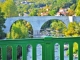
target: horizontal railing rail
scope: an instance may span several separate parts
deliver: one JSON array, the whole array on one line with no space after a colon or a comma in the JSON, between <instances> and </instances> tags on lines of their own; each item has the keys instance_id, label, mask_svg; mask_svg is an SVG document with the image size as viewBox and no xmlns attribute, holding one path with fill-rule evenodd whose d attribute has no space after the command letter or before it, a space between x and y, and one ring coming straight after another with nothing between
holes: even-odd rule
<instances>
[{"instance_id":1,"label":"horizontal railing rail","mask_svg":"<svg viewBox=\"0 0 80 60\"><path fill-rule=\"evenodd\" d=\"M16 39L11 40L13 39L9 40L11 39L7 40L0 40L1 55L0 53L1 56L1 59L3 60L7 60L7 46L11 46L12 48L12 60L17 60L17 47L19 44L22 48L22 60L27 60L26 55L26 53L29 53L26 51L26 47L29 45L33 46L32 47L32 60L37 60L36 57L36 48L37 44L41 44L42 48L42 60L55 60L55 56L54 49L55 44L58 43L60 46L60 60L64 60L64 44L67 43L69 44L69 60L73 60L73 44L74 42L78 43L78 60L80 60L80 56L79 58L80 54L80 46L79 48L80 44L80 37L73 37L63 38L59 38L45 37L47 38L43 38L37 39L39 38L24 39L20 39L14 40Z\"/></svg>"}]
</instances>

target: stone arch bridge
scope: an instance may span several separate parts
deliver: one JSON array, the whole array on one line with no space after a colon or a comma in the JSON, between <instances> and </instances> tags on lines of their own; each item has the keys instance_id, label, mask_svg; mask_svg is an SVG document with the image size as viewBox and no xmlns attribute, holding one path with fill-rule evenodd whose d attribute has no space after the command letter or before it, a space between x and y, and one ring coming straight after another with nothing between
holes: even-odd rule
<instances>
[{"instance_id":1,"label":"stone arch bridge","mask_svg":"<svg viewBox=\"0 0 80 60\"><path fill-rule=\"evenodd\" d=\"M31 26L32 24L33 32L33 33L34 38L37 34L38 33L39 33L42 25L46 22L53 19L60 20L65 23L66 26L68 26L68 23L71 22L75 21L75 19L78 23L80 21L80 17L76 17L68 16L27 16L25 17L16 17L6 18L5 24L6 28L4 30L5 33L8 33L10 30L12 24L16 21L20 19L26 20L26 21L30 22Z\"/></svg>"}]
</instances>

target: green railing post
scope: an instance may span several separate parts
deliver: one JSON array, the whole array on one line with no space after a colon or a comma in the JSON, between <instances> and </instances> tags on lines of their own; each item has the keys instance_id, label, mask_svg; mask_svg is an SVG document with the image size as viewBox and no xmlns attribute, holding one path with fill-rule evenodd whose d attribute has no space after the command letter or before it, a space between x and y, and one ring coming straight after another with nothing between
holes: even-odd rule
<instances>
[{"instance_id":1,"label":"green railing post","mask_svg":"<svg viewBox=\"0 0 80 60\"><path fill-rule=\"evenodd\" d=\"M54 46L55 48L54 44L55 45L53 41L52 46L52 60L55 60L55 54L54 51L55 53Z\"/></svg>"},{"instance_id":2,"label":"green railing post","mask_svg":"<svg viewBox=\"0 0 80 60\"><path fill-rule=\"evenodd\" d=\"M12 60L17 60L17 45L12 45Z\"/></svg>"},{"instance_id":3,"label":"green railing post","mask_svg":"<svg viewBox=\"0 0 80 60\"><path fill-rule=\"evenodd\" d=\"M6 45L2 45L2 60L7 60L7 49Z\"/></svg>"},{"instance_id":4,"label":"green railing post","mask_svg":"<svg viewBox=\"0 0 80 60\"><path fill-rule=\"evenodd\" d=\"M36 44L32 44L32 60L37 60L36 57L37 56L36 53Z\"/></svg>"},{"instance_id":5,"label":"green railing post","mask_svg":"<svg viewBox=\"0 0 80 60\"><path fill-rule=\"evenodd\" d=\"M60 44L60 60L64 60L64 46L63 42L61 43Z\"/></svg>"},{"instance_id":6,"label":"green railing post","mask_svg":"<svg viewBox=\"0 0 80 60\"><path fill-rule=\"evenodd\" d=\"M52 37L47 37L43 40L46 40L44 41L45 45L45 60L52 60L53 54L53 45L51 39L52 41Z\"/></svg>"},{"instance_id":7,"label":"green railing post","mask_svg":"<svg viewBox=\"0 0 80 60\"><path fill-rule=\"evenodd\" d=\"M22 60L27 60L27 45L23 44L22 47Z\"/></svg>"},{"instance_id":8,"label":"green railing post","mask_svg":"<svg viewBox=\"0 0 80 60\"><path fill-rule=\"evenodd\" d=\"M78 60L80 60L80 42L78 42Z\"/></svg>"},{"instance_id":9,"label":"green railing post","mask_svg":"<svg viewBox=\"0 0 80 60\"><path fill-rule=\"evenodd\" d=\"M42 60L45 60L45 44L43 42L42 47Z\"/></svg>"},{"instance_id":10,"label":"green railing post","mask_svg":"<svg viewBox=\"0 0 80 60\"><path fill-rule=\"evenodd\" d=\"M73 42L69 42L69 60L73 60Z\"/></svg>"}]
</instances>

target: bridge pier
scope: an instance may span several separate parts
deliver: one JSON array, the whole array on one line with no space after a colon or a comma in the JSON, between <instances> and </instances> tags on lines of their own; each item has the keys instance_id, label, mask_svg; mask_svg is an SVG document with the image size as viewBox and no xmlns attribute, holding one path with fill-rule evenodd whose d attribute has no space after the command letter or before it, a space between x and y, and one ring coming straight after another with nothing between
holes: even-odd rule
<instances>
[{"instance_id":1,"label":"bridge pier","mask_svg":"<svg viewBox=\"0 0 80 60\"><path fill-rule=\"evenodd\" d=\"M38 30L33 30L33 37L35 38L40 37L40 31Z\"/></svg>"},{"instance_id":2,"label":"bridge pier","mask_svg":"<svg viewBox=\"0 0 80 60\"><path fill-rule=\"evenodd\" d=\"M73 22L73 16L69 16L69 22Z\"/></svg>"}]
</instances>

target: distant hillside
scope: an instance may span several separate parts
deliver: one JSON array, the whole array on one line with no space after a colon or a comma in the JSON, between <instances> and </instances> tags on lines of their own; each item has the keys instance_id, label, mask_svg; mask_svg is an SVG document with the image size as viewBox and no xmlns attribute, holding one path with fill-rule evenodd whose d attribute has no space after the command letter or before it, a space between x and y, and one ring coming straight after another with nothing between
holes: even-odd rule
<instances>
[{"instance_id":1,"label":"distant hillside","mask_svg":"<svg viewBox=\"0 0 80 60\"><path fill-rule=\"evenodd\" d=\"M22 1L33 2L36 4L46 4L54 2L56 0L13 0L16 1L21 2Z\"/></svg>"},{"instance_id":2,"label":"distant hillside","mask_svg":"<svg viewBox=\"0 0 80 60\"><path fill-rule=\"evenodd\" d=\"M62 3L60 4L64 3L69 2L67 3L73 2L71 3L76 3L77 0L13 0L19 2L25 1L30 2L34 2L36 4L55 4L56 3L57 4ZM4 2L6 0L0 0L0 2Z\"/></svg>"},{"instance_id":3,"label":"distant hillside","mask_svg":"<svg viewBox=\"0 0 80 60\"><path fill-rule=\"evenodd\" d=\"M11 16L11 15L8 15L7 12L7 11L11 14L12 11L12 14L14 10L15 12L16 10L16 14L13 16L19 16L17 15L21 16L24 16L25 14L29 16L42 16L46 15L51 16L55 15L59 12L60 15L63 14L58 11L62 11L60 10L62 9L67 12L64 13L64 15L74 15L75 10L77 5L77 1L79 0L11 0L13 1L9 0L0 0L1 2L5 1L7 1L7 3L2 3L0 4L0 5L2 7L4 8L1 9L5 12L5 15ZM6 9L5 7L3 7L3 6L5 6L9 8ZM12 9L16 8L15 9L15 10ZM68 13L72 12L71 13L71 14ZM2 4L4 5L2 6L2 5L1 5ZM11 11L10 13L9 11Z\"/></svg>"}]
</instances>

